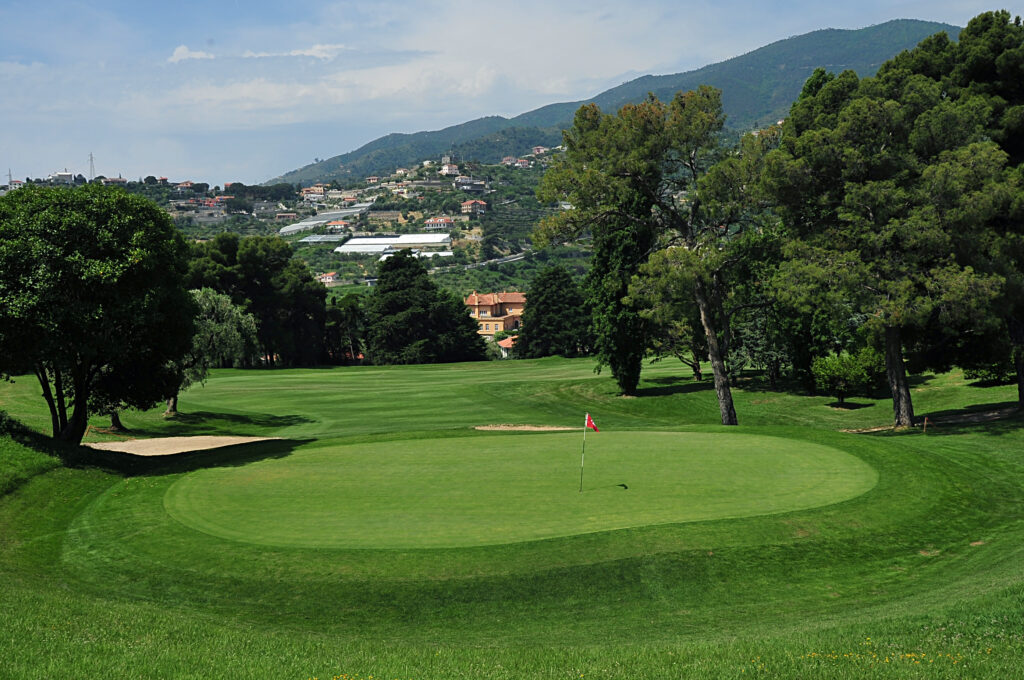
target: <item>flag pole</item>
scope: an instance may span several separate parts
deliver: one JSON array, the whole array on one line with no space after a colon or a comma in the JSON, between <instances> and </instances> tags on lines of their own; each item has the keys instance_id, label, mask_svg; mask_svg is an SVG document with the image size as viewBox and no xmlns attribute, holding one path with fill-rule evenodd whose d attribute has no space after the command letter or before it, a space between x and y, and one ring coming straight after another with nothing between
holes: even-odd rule
<instances>
[{"instance_id":1,"label":"flag pole","mask_svg":"<svg viewBox=\"0 0 1024 680\"><path fill-rule=\"evenodd\" d=\"M583 487L584 462L585 460L585 445L587 425L585 420L585 425L583 431L583 440L581 456L581 467L580 480L579 491L581 494Z\"/></svg>"}]
</instances>

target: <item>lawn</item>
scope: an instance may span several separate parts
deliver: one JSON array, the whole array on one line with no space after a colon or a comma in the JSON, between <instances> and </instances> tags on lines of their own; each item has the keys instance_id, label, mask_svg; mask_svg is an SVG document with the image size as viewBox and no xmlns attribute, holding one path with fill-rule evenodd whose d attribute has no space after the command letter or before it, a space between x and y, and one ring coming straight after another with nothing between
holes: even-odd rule
<instances>
[{"instance_id":1,"label":"lawn","mask_svg":"<svg viewBox=\"0 0 1024 680\"><path fill-rule=\"evenodd\" d=\"M720 428L711 385L694 383L678 363L646 366L639 398L619 398L608 375L594 375L590 360L551 360L439 366L273 371L222 371L181 397L182 416L165 421L158 410L123 415L134 436L205 434L270 435L282 439L180 457L127 471L56 465L44 438L8 423L0 448L0 668L2 677L388 678L939 677L1014 677L1024 648L1024 421L1018 416L990 422L956 424L947 416L1008 405L1013 388L972 386L957 373L916 377L913 396L919 414L940 417L928 432L845 434L891 420L887 400L854 398L855 408L837 409L831 399L769 389L751 378L736 395L741 428ZM0 408L30 428L44 430L48 418L31 379L0 386ZM575 427L573 432L493 432L472 428L494 423ZM602 432L588 432L583 493L578 490L583 413L591 412ZM102 418L94 418L88 439L112 439Z\"/></svg>"}]
</instances>

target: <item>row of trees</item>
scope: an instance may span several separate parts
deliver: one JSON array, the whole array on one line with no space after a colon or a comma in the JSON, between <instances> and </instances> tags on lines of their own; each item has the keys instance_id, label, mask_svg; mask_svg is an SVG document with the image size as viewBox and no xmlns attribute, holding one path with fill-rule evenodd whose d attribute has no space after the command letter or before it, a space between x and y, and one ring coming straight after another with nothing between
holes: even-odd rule
<instances>
[{"instance_id":1,"label":"row of trees","mask_svg":"<svg viewBox=\"0 0 1024 680\"><path fill-rule=\"evenodd\" d=\"M775 374L784 363L809 382L815 358L872 345L884 354L896 425L911 425L914 414L905 369L946 368L953 362L980 370L1013 356L1024 402L1024 87L1024 28L1005 11L975 17L954 44L941 33L885 64L873 79L815 71L784 125L745 136L734 148L720 146L723 121L720 92L705 86L663 103L653 97L608 116L593 105L581 107L564 138L566 152L545 176L538 194L545 201L569 201L575 208L544 220L535 237L541 243L592 236L595 260L586 285L594 315L595 349L601 365L609 365L624 394L636 391L641 358L651 346L671 355L709 358L723 424L737 424L730 385L737 366L748 360Z\"/></svg>"},{"instance_id":2,"label":"row of trees","mask_svg":"<svg viewBox=\"0 0 1024 680\"><path fill-rule=\"evenodd\" d=\"M326 290L280 238L221 234L210 242L188 245L163 211L151 202L118 188L88 185L79 187L28 187L0 198L0 377L34 374L50 412L53 437L77 444L84 435L90 413L109 414L119 426L118 411L127 408L148 408L166 398L169 413L176 412L178 392L194 383L203 382L211 368L230 366L314 365L324 361L341 363L362 358L381 364L460 361L486 358L483 343L461 299L434 286L419 260L402 252L381 265L380 284L368 297L352 295L326 303Z\"/></svg>"}]
</instances>

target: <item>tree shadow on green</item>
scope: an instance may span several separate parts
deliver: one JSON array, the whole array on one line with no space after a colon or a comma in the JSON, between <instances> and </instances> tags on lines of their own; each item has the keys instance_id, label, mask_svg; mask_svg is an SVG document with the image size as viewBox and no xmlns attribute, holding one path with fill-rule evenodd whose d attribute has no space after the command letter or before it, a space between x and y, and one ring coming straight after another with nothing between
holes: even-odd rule
<instances>
[{"instance_id":1,"label":"tree shadow on green","mask_svg":"<svg viewBox=\"0 0 1024 680\"><path fill-rule=\"evenodd\" d=\"M676 394L688 394L706 391L713 390L713 384L711 380L700 382L690 381L678 382L657 387L641 387L636 390L635 396L640 397L647 397L664 396ZM655 379L647 382L657 382Z\"/></svg>"},{"instance_id":2,"label":"tree shadow on green","mask_svg":"<svg viewBox=\"0 0 1024 680\"><path fill-rule=\"evenodd\" d=\"M1004 435L1024 429L1024 412L1016 400L982 404L975 404L959 409L951 409L920 414L917 418L922 421L926 416L929 420L927 431L928 436L937 435L972 434Z\"/></svg>"},{"instance_id":3,"label":"tree shadow on green","mask_svg":"<svg viewBox=\"0 0 1024 680\"><path fill-rule=\"evenodd\" d=\"M316 422L305 416L295 414L281 415L262 413L249 413L243 414L219 413L204 411L196 412L180 412L160 423L159 427L149 428L144 426L131 428L129 433L134 436L180 436L196 434L209 434L229 431L233 434L242 434L239 429L243 429L247 433L253 430L275 430L281 428Z\"/></svg>"},{"instance_id":4,"label":"tree shadow on green","mask_svg":"<svg viewBox=\"0 0 1024 680\"><path fill-rule=\"evenodd\" d=\"M827 404L826 406L837 409L846 410L857 410L874 406L874 403L863 403L848 401L841 402L835 401Z\"/></svg>"}]
</instances>

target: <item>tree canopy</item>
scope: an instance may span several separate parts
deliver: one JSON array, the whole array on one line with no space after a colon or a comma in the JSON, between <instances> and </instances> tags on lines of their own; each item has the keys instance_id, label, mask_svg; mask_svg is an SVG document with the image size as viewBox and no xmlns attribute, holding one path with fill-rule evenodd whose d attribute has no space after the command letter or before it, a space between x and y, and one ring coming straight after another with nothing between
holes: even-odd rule
<instances>
[{"instance_id":1,"label":"tree canopy","mask_svg":"<svg viewBox=\"0 0 1024 680\"><path fill-rule=\"evenodd\" d=\"M293 248L278 236L252 236L243 238L231 233L221 233L210 242L194 244L186 283L193 289L208 287L230 296L233 302L243 307L256 318L258 339L261 353L268 365L315 365L322 355L324 337L326 288L314 278L305 264L293 258Z\"/></svg>"},{"instance_id":2,"label":"tree canopy","mask_svg":"<svg viewBox=\"0 0 1024 680\"><path fill-rule=\"evenodd\" d=\"M758 237L768 216L759 188L761 163L778 138L774 128L744 137L738 149L722 149L718 141L724 122L720 91L706 86L678 95L666 105L652 96L645 103L623 106L616 115L603 114L595 105L581 107L570 130L565 133L566 154L557 160L542 182L539 194L543 201L565 200L573 207L544 220L535 237L542 243L592 234L594 246L593 265L588 280L589 299L594 310L595 347L599 362L610 365L623 393L634 392L647 346L648 322L628 295L630 281L656 249L677 248L670 264L684 269L688 295L694 301L707 342L723 424L737 424L726 365L729 347L729 309L726 303L731 290L732 244Z\"/></svg>"},{"instance_id":3,"label":"tree canopy","mask_svg":"<svg viewBox=\"0 0 1024 680\"><path fill-rule=\"evenodd\" d=\"M1012 219L1014 202L1020 203L1019 174L1007 169L1014 147L1003 127L1016 125L1004 94L1020 99L1020 81L1006 82L1021 62L1023 32L1005 13L989 13L973 20L954 45L941 33L884 65L875 78L858 79L851 71L836 76L820 71L809 79L786 124L780 149L770 158L769 182L792 241L788 247L789 259L776 282L794 298L808 297L822 301L830 291L842 290L841 298L863 315L884 348L896 425L911 425L914 417L904 360L912 352L917 367L947 368L961 339L992 332L994 302L1005 292L1004 282L1019 280L1021 260L1011 253L1020 236L1020 221ZM1008 299L1005 310L1022 309ZM1001 137L1008 142L1005 149L996 141Z\"/></svg>"},{"instance_id":4,"label":"tree canopy","mask_svg":"<svg viewBox=\"0 0 1024 680\"><path fill-rule=\"evenodd\" d=\"M450 292L440 289L432 282L420 261L408 251L402 250L384 261L379 268L377 285L365 301L365 346L368 360L376 364L441 363L486 359L484 342L478 333L478 327L462 300Z\"/></svg>"},{"instance_id":5,"label":"tree canopy","mask_svg":"<svg viewBox=\"0 0 1024 680\"><path fill-rule=\"evenodd\" d=\"M522 318L522 327L514 348L515 356L523 358L536 358L555 355L570 357L585 355L589 350L589 312L579 287L566 268L558 264L546 268L536 275L527 292Z\"/></svg>"},{"instance_id":6,"label":"tree canopy","mask_svg":"<svg viewBox=\"0 0 1024 680\"><path fill-rule=\"evenodd\" d=\"M177 413L177 396L180 391L196 383L204 384L211 368L250 365L257 355L257 341L256 322L253 316L231 301L230 297L207 288L190 291L196 306L195 331L190 348L175 368L182 379L168 399L167 414Z\"/></svg>"},{"instance_id":7,"label":"tree canopy","mask_svg":"<svg viewBox=\"0 0 1024 680\"><path fill-rule=\"evenodd\" d=\"M147 407L168 396L168 386L175 381L166 368L189 349L193 331L194 304L183 284L188 248L166 214L153 203L113 187L88 185L74 188L25 187L0 198L0 372L8 374L32 372L39 381L51 415L53 436L77 444L85 433L91 403L105 410L128 406Z\"/></svg>"}]
</instances>

